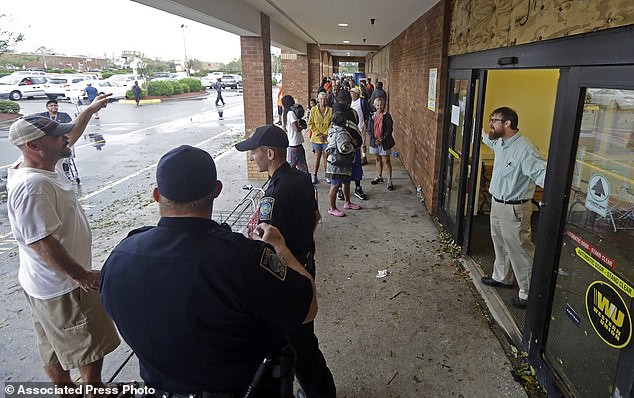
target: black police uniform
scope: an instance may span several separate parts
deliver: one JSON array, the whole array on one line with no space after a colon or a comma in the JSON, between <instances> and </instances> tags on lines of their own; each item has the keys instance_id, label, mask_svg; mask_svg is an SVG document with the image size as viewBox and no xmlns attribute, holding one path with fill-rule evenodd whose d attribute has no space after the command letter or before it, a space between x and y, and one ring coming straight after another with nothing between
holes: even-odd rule
<instances>
[{"instance_id":1,"label":"black police uniform","mask_svg":"<svg viewBox=\"0 0 634 398\"><path fill-rule=\"evenodd\" d=\"M297 328L306 317L312 298L312 288L309 280L283 264L268 245L225 230L212 220L197 218L162 217L156 227L148 227L134 231L115 248L101 270L101 299L105 309L115 322L122 336L139 358L141 376L149 386L168 392L186 394L206 392L240 392L249 384L264 357L280 349L285 334ZM274 397L264 392L256 396Z\"/></svg>"},{"instance_id":2,"label":"black police uniform","mask_svg":"<svg viewBox=\"0 0 634 398\"><path fill-rule=\"evenodd\" d=\"M301 263L315 276L314 257L315 246L313 236L316 223L315 213L318 209L314 189L308 174L302 171L292 168L285 161L274 173L260 203L259 216L261 222L266 222L273 225L279 229L285 240L287 246L297 259ZM289 336L291 343L294 347L297 355L295 370L296 376L302 388L309 398L334 398L337 394L332 374L319 347L317 338L314 332L314 323L310 322L301 326Z\"/></svg>"}]
</instances>

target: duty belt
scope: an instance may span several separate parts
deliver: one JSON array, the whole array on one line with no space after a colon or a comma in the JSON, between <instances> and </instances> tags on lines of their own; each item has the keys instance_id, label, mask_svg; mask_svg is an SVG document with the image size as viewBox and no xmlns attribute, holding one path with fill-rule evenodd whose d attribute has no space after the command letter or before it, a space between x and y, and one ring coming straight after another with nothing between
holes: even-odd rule
<instances>
[{"instance_id":1,"label":"duty belt","mask_svg":"<svg viewBox=\"0 0 634 398\"><path fill-rule=\"evenodd\" d=\"M514 200L503 200L493 197L493 198L496 202L501 203L513 205L517 205L525 203L529 201L530 201L530 199Z\"/></svg>"},{"instance_id":2,"label":"duty belt","mask_svg":"<svg viewBox=\"0 0 634 398\"><path fill-rule=\"evenodd\" d=\"M204 391L196 393L189 394L179 393L171 393L155 388L154 387L155 393L147 397L153 396L159 398L237 398L239 395L233 392L216 392Z\"/></svg>"}]
</instances>

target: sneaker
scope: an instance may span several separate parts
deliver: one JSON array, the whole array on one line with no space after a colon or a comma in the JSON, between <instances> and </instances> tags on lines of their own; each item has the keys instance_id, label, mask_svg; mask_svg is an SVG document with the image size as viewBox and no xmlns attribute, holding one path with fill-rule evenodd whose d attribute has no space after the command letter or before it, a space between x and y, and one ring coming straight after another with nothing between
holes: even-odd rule
<instances>
[{"instance_id":1,"label":"sneaker","mask_svg":"<svg viewBox=\"0 0 634 398\"><path fill-rule=\"evenodd\" d=\"M344 200L344 196L342 191L341 188L337 191L337 199L342 200Z\"/></svg>"},{"instance_id":2,"label":"sneaker","mask_svg":"<svg viewBox=\"0 0 634 398\"><path fill-rule=\"evenodd\" d=\"M311 176L311 180L312 184L317 184L318 182L317 176L316 174L312 174Z\"/></svg>"},{"instance_id":3,"label":"sneaker","mask_svg":"<svg viewBox=\"0 0 634 398\"><path fill-rule=\"evenodd\" d=\"M356 188L355 189L354 195L358 198L362 200L367 200L367 196L364 192L362 188L360 186Z\"/></svg>"},{"instance_id":4,"label":"sneaker","mask_svg":"<svg viewBox=\"0 0 634 398\"><path fill-rule=\"evenodd\" d=\"M372 185L375 185L384 182L384 179L380 176L376 176L371 182Z\"/></svg>"},{"instance_id":5,"label":"sneaker","mask_svg":"<svg viewBox=\"0 0 634 398\"><path fill-rule=\"evenodd\" d=\"M330 209L328 210L328 214L329 214L336 217L343 217L346 215L341 210L337 209Z\"/></svg>"},{"instance_id":6,"label":"sneaker","mask_svg":"<svg viewBox=\"0 0 634 398\"><path fill-rule=\"evenodd\" d=\"M392 181L389 181L387 185L387 190L389 191L393 191L394 189L394 187Z\"/></svg>"},{"instance_id":7,"label":"sneaker","mask_svg":"<svg viewBox=\"0 0 634 398\"><path fill-rule=\"evenodd\" d=\"M351 202L349 203L345 203L344 205L344 209L356 210L360 210L361 208L361 206Z\"/></svg>"},{"instance_id":8,"label":"sneaker","mask_svg":"<svg viewBox=\"0 0 634 398\"><path fill-rule=\"evenodd\" d=\"M366 156L362 156L361 160L361 164L362 166L367 164L368 162L367 163L367 158Z\"/></svg>"},{"instance_id":9,"label":"sneaker","mask_svg":"<svg viewBox=\"0 0 634 398\"><path fill-rule=\"evenodd\" d=\"M327 177L326 177L324 181L328 184L332 183L331 182L331 179Z\"/></svg>"}]
</instances>

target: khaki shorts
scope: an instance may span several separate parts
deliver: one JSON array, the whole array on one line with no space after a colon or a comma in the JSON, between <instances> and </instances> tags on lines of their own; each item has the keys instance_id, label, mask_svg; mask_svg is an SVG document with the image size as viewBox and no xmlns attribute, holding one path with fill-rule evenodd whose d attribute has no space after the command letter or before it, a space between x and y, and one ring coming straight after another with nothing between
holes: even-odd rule
<instances>
[{"instance_id":1,"label":"khaki shorts","mask_svg":"<svg viewBox=\"0 0 634 398\"><path fill-rule=\"evenodd\" d=\"M101 359L120 344L120 339L114 325L105 312L100 302L99 293L95 292L87 292L78 288L70 292L58 297L43 300L34 298L25 293L28 302L31 309L35 333L38 341L38 348L41 360L45 368L59 364L66 370L79 368Z\"/></svg>"}]
</instances>

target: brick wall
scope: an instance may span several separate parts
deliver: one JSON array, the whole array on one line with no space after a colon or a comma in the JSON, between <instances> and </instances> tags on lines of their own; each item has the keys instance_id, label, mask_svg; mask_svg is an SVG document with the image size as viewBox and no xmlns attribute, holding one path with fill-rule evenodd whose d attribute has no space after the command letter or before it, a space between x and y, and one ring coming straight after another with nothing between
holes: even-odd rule
<instances>
[{"instance_id":1,"label":"brick wall","mask_svg":"<svg viewBox=\"0 0 634 398\"><path fill-rule=\"evenodd\" d=\"M300 104L305 108L308 106L309 94L313 89L309 86L309 66L308 56L295 54L286 52L283 51L281 55L284 93L293 96L295 102Z\"/></svg>"},{"instance_id":2,"label":"brick wall","mask_svg":"<svg viewBox=\"0 0 634 398\"><path fill-rule=\"evenodd\" d=\"M308 92L309 98L316 98L316 93L319 86L321 82L322 75L321 56L319 46L315 44L308 44Z\"/></svg>"},{"instance_id":3,"label":"brick wall","mask_svg":"<svg viewBox=\"0 0 634 398\"><path fill-rule=\"evenodd\" d=\"M259 126L273 123L273 112L271 70L270 35L270 21L267 15L261 13L261 36L254 37L246 36L241 36L241 53L243 84L244 93L264 93L260 95L243 95L245 113L245 138L249 137L252 132ZM249 179L268 179L267 173L258 172L255 163L250 161L247 152L247 171Z\"/></svg>"},{"instance_id":4,"label":"brick wall","mask_svg":"<svg viewBox=\"0 0 634 398\"><path fill-rule=\"evenodd\" d=\"M388 109L394 120L394 136L401 159L414 184L422 187L426 208L434 214L438 206L440 170L440 153L442 146L442 127L446 70L446 64L442 62L446 58L447 14L445 0L440 2L406 29L390 43L390 55L388 72L371 75L374 85L377 80L383 81L388 95ZM427 97L430 68L438 68L436 111L427 110Z\"/></svg>"}]
</instances>

